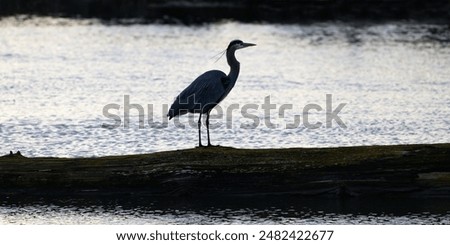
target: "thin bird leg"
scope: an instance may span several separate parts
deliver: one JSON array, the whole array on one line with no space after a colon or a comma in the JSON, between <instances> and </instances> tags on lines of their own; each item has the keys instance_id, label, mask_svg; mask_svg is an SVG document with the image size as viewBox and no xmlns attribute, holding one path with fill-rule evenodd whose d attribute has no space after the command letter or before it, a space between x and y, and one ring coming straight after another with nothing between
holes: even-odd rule
<instances>
[{"instance_id":1,"label":"thin bird leg","mask_svg":"<svg viewBox=\"0 0 450 245\"><path fill-rule=\"evenodd\" d=\"M208 146L211 146L210 140L209 127L209 117L210 115L208 111L207 113L206 122L207 132Z\"/></svg>"},{"instance_id":2,"label":"thin bird leg","mask_svg":"<svg viewBox=\"0 0 450 245\"><path fill-rule=\"evenodd\" d=\"M199 118L198 123L198 127L199 143L199 147L202 147L203 146L201 142L201 117L202 115L201 112Z\"/></svg>"}]
</instances>

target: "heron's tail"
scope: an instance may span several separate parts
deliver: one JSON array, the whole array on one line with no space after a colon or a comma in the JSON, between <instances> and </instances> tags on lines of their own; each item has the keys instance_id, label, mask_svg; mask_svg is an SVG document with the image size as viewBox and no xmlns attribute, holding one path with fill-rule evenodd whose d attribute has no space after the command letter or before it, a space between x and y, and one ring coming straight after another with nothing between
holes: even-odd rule
<instances>
[{"instance_id":1,"label":"heron's tail","mask_svg":"<svg viewBox=\"0 0 450 245\"><path fill-rule=\"evenodd\" d=\"M167 115L167 118L168 116L170 121L175 115L174 110L170 109Z\"/></svg>"},{"instance_id":2,"label":"heron's tail","mask_svg":"<svg viewBox=\"0 0 450 245\"><path fill-rule=\"evenodd\" d=\"M169 110L167 115L169 118L170 121L172 118L181 114L183 114L181 110L182 109L179 102L179 97L177 97L171 106Z\"/></svg>"},{"instance_id":3,"label":"heron's tail","mask_svg":"<svg viewBox=\"0 0 450 245\"><path fill-rule=\"evenodd\" d=\"M167 115L169 118L169 120L173 118L173 117L180 116L186 114L193 108L192 103L186 102L187 100L180 99L180 96L177 96L175 100L171 106L169 110Z\"/></svg>"}]
</instances>

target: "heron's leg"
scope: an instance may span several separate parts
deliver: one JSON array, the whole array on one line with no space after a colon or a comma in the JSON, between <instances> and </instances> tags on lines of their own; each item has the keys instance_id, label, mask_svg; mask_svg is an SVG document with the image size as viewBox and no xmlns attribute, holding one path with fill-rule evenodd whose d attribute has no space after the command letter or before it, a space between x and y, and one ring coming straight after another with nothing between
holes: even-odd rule
<instances>
[{"instance_id":1,"label":"heron's leg","mask_svg":"<svg viewBox=\"0 0 450 245\"><path fill-rule=\"evenodd\" d=\"M208 146L211 146L210 140L209 127L209 117L210 115L208 111L207 113L206 122L207 132Z\"/></svg>"},{"instance_id":2,"label":"heron's leg","mask_svg":"<svg viewBox=\"0 0 450 245\"><path fill-rule=\"evenodd\" d=\"M201 117L202 115L201 112L199 118L198 123L198 127L199 143L199 147L202 147L203 146L201 142Z\"/></svg>"}]
</instances>

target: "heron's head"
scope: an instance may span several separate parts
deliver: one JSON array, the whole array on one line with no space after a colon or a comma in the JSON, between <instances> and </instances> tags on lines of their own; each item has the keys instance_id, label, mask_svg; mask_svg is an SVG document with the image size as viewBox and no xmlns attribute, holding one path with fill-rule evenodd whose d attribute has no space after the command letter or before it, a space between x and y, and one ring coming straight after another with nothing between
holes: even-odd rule
<instances>
[{"instance_id":1,"label":"heron's head","mask_svg":"<svg viewBox=\"0 0 450 245\"><path fill-rule=\"evenodd\" d=\"M239 40L232 40L228 46L227 50L236 50L248 47L255 46L256 46L256 44L250 43L244 43L243 41Z\"/></svg>"}]
</instances>

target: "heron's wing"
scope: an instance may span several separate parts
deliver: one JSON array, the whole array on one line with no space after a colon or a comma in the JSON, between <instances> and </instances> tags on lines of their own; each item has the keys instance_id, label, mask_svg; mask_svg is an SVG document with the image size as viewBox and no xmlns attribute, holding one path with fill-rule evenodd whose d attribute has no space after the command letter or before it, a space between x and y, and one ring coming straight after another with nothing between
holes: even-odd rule
<instances>
[{"instance_id":1,"label":"heron's wing","mask_svg":"<svg viewBox=\"0 0 450 245\"><path fill-rule=\"evenodd\" d=\"M217 104L225 93L225 89L224 85L222 81L227 76L223 72L215 70L204 73L193 82L197 85L194 90L195 100L196 104L201 104L202 108L209 104Z\"/></svg>"},{"instance_id":2,"label":"heron's wing","mask_svg":"<svg viewBox=\"0 0 450 245\"><path fill-rule=\"evenodd\" d=\"M176 99L170 108L168 116L171 118L178 115L184 114L188 112L205 112L213 108L220 100L224 96L225 90L223 82L227 75L221 71L216 70L212 70L205 73L201 75L197 78L185 89L184 89Z\"/></svg>"}]
</instances>

